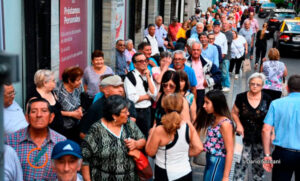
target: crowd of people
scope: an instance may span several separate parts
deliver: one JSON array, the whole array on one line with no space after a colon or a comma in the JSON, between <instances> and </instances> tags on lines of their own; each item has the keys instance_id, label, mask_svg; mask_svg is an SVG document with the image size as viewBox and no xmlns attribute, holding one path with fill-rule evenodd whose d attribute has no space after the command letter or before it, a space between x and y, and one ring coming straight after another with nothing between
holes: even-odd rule
<instances>
[{"instance_id":1,"label":"crowd of people","mask_svg":"<svg viewBox=\"0 0 300 181\"><path fill-rule=\"evenodd\" d=\"M149 24L144 33L144 38L135 51L132 40L116 40L115 67L106 66L102 50L96 50L92 53L91 64L83 70L76 66L67 68L63 71L61 79L57 84L53 71L42 69L37 71L34 77L35 89L30 92L26 100L25 115L22 109L14 99L16 93L11 83L7 81L4 86L5 174L6 180L66 180L71 181L86 180L141 180L136 164L143 155L149 158L152 167L154 180L176 180L189 181L193 179L190 158L199 155L202 151L206 151L206 164L203 180L208 181L229 181L230 170L234 169L234 180L244 180L249 163L253 160L252 169L253 180L261 181L264 177L264 170L269 172L273 169L273 180L289 180L294 172L299 178L300 141L299 129L300 75L290 75L287 89L290 94L282 99L283 82L288 73L285 64L280 61L280 53L275 47L267 51L267 23L260 29L258 22L254 17L254 9L245 3L217 3L203 12L196 7L195 15L180 24L175 16L169 26L164 25L162 16L155 17L155 24ZM254 60L254 50L256 46L254 67L256 71L248 79L248 90L237 95L232 110L228 107L225 94L230 91L230 75L239 80L242 63L246 59ZM233 165L235 134L243 136L243 149L241 161ZM200 132L206 132L205 140L200 140ZM275 145L275 150L272 155L271 144ZM275 164L276 159L281 161Z\"/></svg>"}]
</instances>

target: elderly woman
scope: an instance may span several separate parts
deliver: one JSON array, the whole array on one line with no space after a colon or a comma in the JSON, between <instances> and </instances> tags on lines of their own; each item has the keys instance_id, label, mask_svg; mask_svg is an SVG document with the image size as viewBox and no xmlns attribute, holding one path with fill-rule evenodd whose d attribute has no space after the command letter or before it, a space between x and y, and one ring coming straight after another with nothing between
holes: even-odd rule
<instances>
[{"instance_id":1,"label":"elderly woman","mask_svg":"<svg viewBox=\"0 0 300 181\"><path fill-rule=\"evenodd\" d=\"M99 121L93 124L82 143L83 164L82 173L85 181L96 180L139 180L138 176L135 169L135 163L133 157L128 155L130 151L143 148L146 142L144 136L135 123L128 119L129 112L128 111L128 102L123 96L116 95L108 97L105 103L103 113L103 118Z\"/></svg>"},{"instance_id":2,"label":"elderly woman","mask_svg":"<svg viewBox=\"0 0 300 181\"><path fill-rule=\"evenodd\" d=\"M263 92L267 93L271 98L273 100L280 98L282 93L282 87L283 79L287 76L288 72L286 67L284 63L280 61L279 62L280 56L280 55L279 51L275 48L271 48L268 53L269 60L263 62L261 69L261 72L265 74L266 76L266 80L265 84L263 88Z\"/></svg>"},{"instance_id":3,"label":"elderly woman","mask_svg":"<svg viewBox=\"0 0 300 181\"><path fill-rule=\"evenodd\" d=\"M264 170L260 161L263 160L263 151L261 135L263 125L263 121L268 111L269 106L271 101L270 97L266 94L262 92L265 80L264 74L260 73L254 73L248 78L249 91L244 92L237 95L232 111L232 116L237 125L236 132L243 137L244 151L243 149L241 162L236 164L234 180L244 180L246 170L250 162L252 163L252 174L254 180L261 180L264 176Z\"/></svg>"},{"instance_id":4,"label":"elderly woman","mask_svg":"<svg viewBox=\"0 0 300 181\"><path fill-rule=\"evenodd\" d=\"M235 66L235 79L238 79L239 77L240 68L243 60L244 60L245 56L248 52L248 47L246 39L243 36L239 35L238 35L237 31L232 31L233 39L231 45L231 57L229 71L231 74Z\"/></svg>"},{"instance_id":5,"label":"elderly woman","mask_svg":"<svg viewBox=\"0 0 300 181\"><path fill-rule=\"evenodd\" d=\"M100 78L103 75L110 74L114 74L113 70L109 67L104 64L104 56L103 52L99 50L95 50L92 54L92 66L89 66L84 70L83 81L84 88L90 99L93 100L94 96L99 92Z\"/></svg>"},{"instance_id":6,"label":"elderly woman","mask_svg":"<svg viewBox=\"0 0 300 181\"><path fill-rule=\"evenodd\" d=\"M131 39L127 39L129 40L125 41L125 44L126 48L124 53L126 57L126 61L128 65L129 66L131 62L132 58L132 57L136 52L135 48L134 50L134 45L132 40Z\"/></svg>"},{"instance_id":7,"label":"elderly woman","mask_svg":"<svg viewBox=\"0 0 300 181\"><path fill-rule=\"evenodd\" d=\"M78 125L83 115L83 111L81 106L80 95L82 91L81 86L81 79L83 75L83 71L78 67L69 67L64 70L62 74L62 82L60 82L55 92L58 98L58 102L60 103L62 107L62 111L61 112L63 116L63 135L70 139L74 141L79 141L79 136Z\"/></svg>"},{"instance_id":8,"label":"elderly woman","mask_svg":"<svg viewBox=\"0 0 300 181\"><path fill-rule=\"evenodd\" d=\"M60 133L62 133L62 123L61 106L57 99L57 97L53 91L56 86L56 82L54 77L54 73L52 71L44 69L40 69L35 73L34 78L34 82L36 86L36 88L32 91L31 91L29 96L28 97L26 102L33 98L43 98L47 100L50 104L51 107L50 107L52 111L55 115L53 122L49 125L52 129Z\"/></svg>"},{"instance_id":9,"label":"elderly woman","mask_svg":"<svg viewBox=\"0 0 300 181\"><path fill-rule=\"evenodd\" d=\"M145 148L146 152L149 156L155 156L155 180L159 181L176 180L192 180L192 169L189 160L189 156L195 156L199 154L202 150L203 146L199 137L194 127L191 123L187 121L182 119L180 115L183 109L184 100L178 92L177 94L170 94L166 96L162 100L162 106L166 113L162 118L162 125L155 127L150 130L150 134Z\"/></svg>"}]
</instances>

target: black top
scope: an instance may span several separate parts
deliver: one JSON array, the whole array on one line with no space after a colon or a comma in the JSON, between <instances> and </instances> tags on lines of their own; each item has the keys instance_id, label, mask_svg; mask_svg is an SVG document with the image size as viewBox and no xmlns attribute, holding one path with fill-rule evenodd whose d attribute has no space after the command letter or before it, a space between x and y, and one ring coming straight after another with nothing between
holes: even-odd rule
<instances>
[{"instance_id":1,"label":"black top","mask_svg":"<svg viewBox=\"0 0 300 181\"><path fill-rule=\"evenodd\" d=\"M96 102L91 105L87 112L83 117L79 124L79 128L81 133L87 134L91 126L96 122L102 118L103 114L103 107L106 100L105 96L103 96L103 97L97 100ZM136 112L135 107L133 102L127 99L130 103L129 111L130 115L130 117L132 117L136 118Z\"/></svg>"},{"instance_id":2,"label":"black top","mask_svg":"<svg viewBox=\"0 0 300 181\"><path fill-rule=\"evenodd\" d=\"M55 95L53 91L51 91L51 92L54 97L56 102L55 105L50 105L50 108L51 110L55 115L53 122L49 125L50 128L60 133L62 133L62 123L61 106L59 102L57 100ZM40 94L38 93L36 89L34 89L27 98L26 100L26 104L27 103L29 99L33 97L42 98Z\"/></svg>"},{"instance_id":3,"label":"black top","mask_svg":"<svg viewBox=\"0 0 300 181\"><path fill-rule=\"evenodd\" d=\"M257 33L256 37L256 41L255 46L258 48L263 48L261 47L267 48L267 41L269 38L269 33L265 33L264 37L262 38L264 39L260 39L260 37L262 30L259 30Z\"/></svg>"},{"instance_id":4,"label":"black top","mask_svg":"<svg viewBox=\"0 0 300 181\"><path fill-rule=\"evenodd\" d=\"M242 125L244 129L244 142L249 143L260 143L262 142L261 133L263 125L263 122L269 108L269 106L271 102L271 98L266 94L265 95L262 91L262 96L261 100L259 104L256 108L253 108L250 104L247 97L247 92L244 92L237 95L235 102L236 107L239 109L239 117Z\"/></svg>"},{"instance_id":5,"label":"black top","mask_svg":"<svg viewBox=\"0 0 300 181\"><path fill-rule=\"evenodd\" d=\"M161 103L163 95L162 93L158 100L156 104L155 115L154 115L157 127L158 125L162 125L161 120L162 116L166 114L165 110L162 108Z\"/></svg>"}]
</instances>

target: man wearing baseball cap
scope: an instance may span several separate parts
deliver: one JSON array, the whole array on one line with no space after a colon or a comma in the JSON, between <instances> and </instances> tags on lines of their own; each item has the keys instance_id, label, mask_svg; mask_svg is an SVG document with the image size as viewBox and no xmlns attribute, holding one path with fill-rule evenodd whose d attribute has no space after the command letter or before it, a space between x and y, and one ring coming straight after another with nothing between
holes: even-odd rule
<instances>
[{"instance_id":1,"label":"man wearing baseball cap","mask_svg":"<svg viewBox=\"0 0 300 181\"><path fill-rule=\"evenodd\" d=\"M78 174L76 173L81 170L82 156L80 146L75 142L70 140L67 140L59 142L54 146L51 156L53 170L56 172L57 178L58 181L82 181L82 177Z\"/></svg>"},{"instance_id":2,"label":"man wearing baseball cap","mask_svg":"<svg viewBox=\"0 0 300 181\"><path fill-rule=\"evenodd\" d=\"M79 124L80 132L80 137L83 139L87 133L90 127L96 122L101 119L103 114L102 110L103 110L104 103L108 97L112 95L116 95L125 96L123 82L120 76L116 75L113 75L103 78L100 84L100 90L104 95L99 99L92 104L85 115L83 117ZM135 121L136 115L136 111L134 105L135 104L131 101L130 100L131 104L129 108L130 115L130 119Z\"/></svg>"}]
</instances>

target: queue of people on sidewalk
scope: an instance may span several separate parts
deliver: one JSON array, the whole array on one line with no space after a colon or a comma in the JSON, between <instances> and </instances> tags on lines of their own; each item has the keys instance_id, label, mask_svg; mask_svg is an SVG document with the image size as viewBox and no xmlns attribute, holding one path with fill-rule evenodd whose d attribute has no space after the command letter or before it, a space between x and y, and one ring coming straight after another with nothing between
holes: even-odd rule
<instances>
[{"instance_id":1,"label":"queue of people on sidewalk","mask_svg":"<svg viewBox=\"0 0 300 181\"><path fill-rule=\"evenodd\" d=\"M249 161L254 161L252 167L253 180L263 180L264 170L271 171L274 166L273 180L290 178L294 171L299 174L299 167L296 163L300 158L300 139L291 139L298 136L299 120L300 82L300 75L292 75L288 81L289 96L280 99L284 87L282 82L287 75L286 65L280 61L280 52L274 48L268 50L268 60L265 56L267 34L265 23L260 31L252 9L245 4L217 3L202 13L198 8L192 17L181 24L174 17L168 28L160 15L155 18L155 24L149 24L144 33L144 38L135 51L132 40L117 40L115 67L106 66L102 50L95 50L92 54L91 66L82 69L76 66L67 68L62 72L62 79L57 85L53 72L49 70L38 70L34 77L35 89L31 91L27 99L25 116L20 106L14 100L15 91L11 83L7 81L4 86L4 128L6 136L5 158L5 175L8 180L72 180L138 180L142 178L137 170L137 160L146 156L154 158L153 173L154 180L193 180L190 158L199 155L202 151L206 151L206 165L204 173L204 180L229 180L234 155L235 133L243 136L244 148L241 161L234 166L234 180L244 180ZM260 73L256 72L249 77L248 82L249 90L237 95L231 112L228 106L224 92L230 92L230 74L235 68L235 79L238 79L242 63L245 58L253 59L254 44L256 48L255 68L259 68ZM271 140L275 146L273 161L281 160L281 163L273 164L271 152ZM200 140L199 132L206 132L206 140ZM285 157L285 155L293 156L294 160Z\"/></svg>"}]
</instances>

